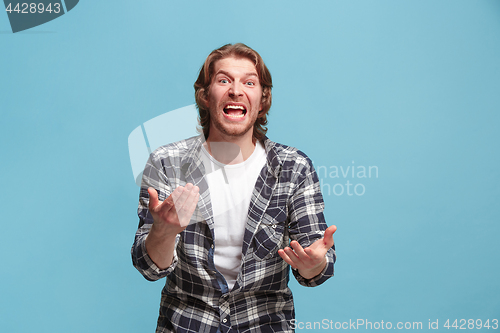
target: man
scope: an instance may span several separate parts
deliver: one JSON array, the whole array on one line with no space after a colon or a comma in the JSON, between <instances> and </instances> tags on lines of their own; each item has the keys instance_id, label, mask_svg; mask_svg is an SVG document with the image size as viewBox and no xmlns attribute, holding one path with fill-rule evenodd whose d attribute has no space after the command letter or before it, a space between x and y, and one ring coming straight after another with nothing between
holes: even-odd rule
<instances>
[{"instance_id":1,"label":"man","mask_svg":"<svg viewBox=\"0 0 500 333\"><path fill-rule=\"evenodd\" d=\"M300 284L307 286L317 286L332 276L335 257L333 237L336 226L327 227L323 215L324 205L317 176L309 159L296 149L273 142L266 137L267 114L271 105L271 75L258 53L243 44L228 44L212 52L205 61L195 85L195 93L203 135L161 147L151 154L143 173L138 213L140 222L132 250L134 266L149 280L168 278L162 293L157 332L292 332L294 313L292 293L287 285L291 265L293 274Z\"/></svg>"}]
</instances>

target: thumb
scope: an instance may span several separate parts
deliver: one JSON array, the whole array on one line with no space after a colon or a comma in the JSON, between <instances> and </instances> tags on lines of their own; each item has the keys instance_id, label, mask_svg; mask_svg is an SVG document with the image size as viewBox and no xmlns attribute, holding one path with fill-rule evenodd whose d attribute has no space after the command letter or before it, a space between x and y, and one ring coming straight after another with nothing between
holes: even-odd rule
<instances>
[{"instance_id":1,"label":"thumb","mask_svg":"<svg viewBox=\"0 0 500 333\"><path fill-rule=\"evenodd\" d=\"M334 243L333 238L333 234L336 232L337 228L335 225L332 225L325 230L323 239L324 239L325 244L329 247L333 246Z\"/></svg>"},{"instance_id":2,"label":"thumb","mask_svg":"<svg viewBox=\"0 0 500 333\"><path fill-rule=\"evenodd\" d=\"M158 206L159 202L158 198L158 194L156 190L154 188L150 187L147 189L149 196L149 209L152 210L156 207Z\"/></svg>"}]
</instances>

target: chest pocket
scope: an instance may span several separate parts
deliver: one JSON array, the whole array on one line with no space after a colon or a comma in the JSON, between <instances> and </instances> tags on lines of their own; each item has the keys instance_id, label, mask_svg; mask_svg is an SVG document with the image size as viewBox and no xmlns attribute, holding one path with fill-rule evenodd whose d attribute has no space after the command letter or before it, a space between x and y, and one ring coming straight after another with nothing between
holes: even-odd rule
<instances>
[{"instance_id":1,"label":"chest pocket","mask_svg":"<svg viewBox=\"0 0 500 333\"><path fill-rule=\"evenodd\" d=\"M280 256L276 253L280 248L284 248L288 243L288 239L286 214L274 214L268 211L264 215L256 233L253 238L254 256L257 260L265 260L276 256Z\"/></svg>"}]
</instances>

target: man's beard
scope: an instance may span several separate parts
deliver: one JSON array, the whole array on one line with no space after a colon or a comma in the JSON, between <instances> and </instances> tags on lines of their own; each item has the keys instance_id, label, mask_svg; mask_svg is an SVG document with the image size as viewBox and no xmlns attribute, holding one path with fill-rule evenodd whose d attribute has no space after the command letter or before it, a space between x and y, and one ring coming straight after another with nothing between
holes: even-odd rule
<instances>
[{"instance_id":1,"label":"man's beard","mask_svg":"<svg viewBox=\"0 0 500 333\"><path fill-rule=\"evenodd\" d=\"M238 127L231 127L229 128L222 123L216 118L212 118L211 120L215 128L221 133L227 136L236 137L242 136L246 134L249 130L252 130L256 120L248 124L245 128L241 129Z\"/></svg>"},{"instance_id":2,"label":"man's beard","mask_svg":"<svg viewBox=\"0 0 500 333\"><path fill-rule=\"evenodd\" d=\"M233 137L240 137L245 135L248 131L252 130L257 120L258 115L252 120L243 128L237 124L225 124L224 119L220 119L217 113L213 114L210 110L210 123L222 134L226 136ZM222 109L225 102L216 109ZM250 117L250 113L245 116ZM251 111L246 111L249 112Z\"/></svg>"}]
</instances>

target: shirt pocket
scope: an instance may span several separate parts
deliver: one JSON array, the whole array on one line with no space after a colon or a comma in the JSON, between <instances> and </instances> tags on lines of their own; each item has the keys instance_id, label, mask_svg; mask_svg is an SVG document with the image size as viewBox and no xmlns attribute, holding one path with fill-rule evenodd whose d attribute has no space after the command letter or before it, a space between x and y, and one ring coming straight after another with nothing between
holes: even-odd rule
<instances>
[{"instance_id":1,"label":"shirt pocket","mask_svg":"<svg viewBox=\"0 0 500 333\"><path fill-rule=\"evenodd\" d=\"M266 260L275 256L278 257L277 251L282 248L285 241L285 236L284 234L286 226L286 220L280 220L280 217L274 218L267 214L264 214L263 218L253 238L254 256L257 260ZM281 217L284 219L287 217Z\"/></svg>"}]
</instances>

